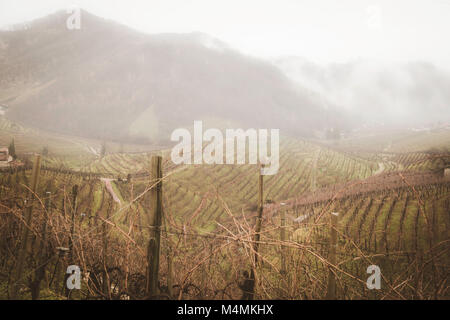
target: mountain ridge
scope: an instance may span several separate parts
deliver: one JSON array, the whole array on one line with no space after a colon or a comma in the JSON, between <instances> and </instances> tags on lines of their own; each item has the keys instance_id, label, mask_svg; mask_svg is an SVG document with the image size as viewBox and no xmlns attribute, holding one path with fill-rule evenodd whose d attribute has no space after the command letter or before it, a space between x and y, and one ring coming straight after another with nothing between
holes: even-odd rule
<instances>
[{"instance_id":1,"label":"mountain ridge","mask_svg":"<svg viewBox=\"0 0 450 320\"><path fill-rule=\"evenodd\" d=\"M0 85L0 102L9 103L8 117L41 128L51 128L57 131L95 138L107 138L145 142L156 142L167 141L175 128L192 125L193 121L214 118L221 122L241 127L278 128L289 134L307 136L312 134L313 128L324 128L323 118L324 110L318 97L296 85L275 66L265 61L241 54L218 40L201 33L183 34L143 34L123 25L81 12L81 30L69 30L65 28L65 20L69 15L62 12L32 22L27 30L0 32Z\"/></svg>"}]
</instances>

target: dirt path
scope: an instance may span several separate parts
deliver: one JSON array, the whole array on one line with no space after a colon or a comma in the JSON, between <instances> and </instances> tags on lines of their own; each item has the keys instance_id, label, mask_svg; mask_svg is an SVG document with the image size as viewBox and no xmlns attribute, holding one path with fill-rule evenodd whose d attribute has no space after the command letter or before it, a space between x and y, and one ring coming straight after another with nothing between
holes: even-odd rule
<instances>
[{"instance_id":1,"label":"dirt path","mask_svg":"<svg viewBox=\"0 0 450 320\"><path fill-rule=\"evenodd\" d=\"M379 162L378 164L379 168L378 167L377 171L374 172L374 175L376 175L380 174L385 171L385 164L383 162Z\"/></svg>"},{"instance_id":2,"label":"dirt path","mask_svg":"<svg viewBox=\"0 0 450 320\"><path fill-rule=\"evenodd\" d=\"M94 148L91 146L86 146L89 152L95 155L96 156L100 156L99 152Z\"/></svg>"},{"instance_id":3,"label":"dirt path","mask_svg":"<svg viewBox=\"0 0 450 320\"><path fill-rule=\"evenodd\" d=\"M391 162L389 161L388 161L385 155L382 155L382 158L383 162L378 162L378 164L379 168L375 171L373 175L378 175L382 173L386 170L386 166L385 163ZM383 152L387 152L391 149L392 145L392 141L389 141L388 145L383 149Z\"/></svg>"},{"instance_id":4,"label":"dirt path","mask_svg":"<svg viewBox=\"0 0 450 320\"><path fill-rule=\"evenodd\" d=\"M120 204L121 202L119 198L115 193L112 187L111 182L114 179L105 178L101 178L101 181L103 181L107 190L111 195L114 201Z\"/></svg>"}]
</instances>

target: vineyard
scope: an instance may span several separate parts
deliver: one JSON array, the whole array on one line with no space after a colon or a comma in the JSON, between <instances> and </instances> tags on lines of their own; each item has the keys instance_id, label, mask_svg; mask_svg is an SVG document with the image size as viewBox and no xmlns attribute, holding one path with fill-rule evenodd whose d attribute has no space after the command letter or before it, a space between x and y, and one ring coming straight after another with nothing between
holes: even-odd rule
<instances>
[{"instance_id":1,"label":"vineyard","mask_svg":"<svg viewBox=\"0 0 450 320\"><path fill-rule=\"evenodd\" d=\"M148 213L155 209L152 195L157 185L162 185L162 220L158 231L160 235L158 290L150 298L165 299L233 299L248 298L249 274L254 274L254 299L323 299L329 290L330 278L335 279L334 296L339 299L433 299L449 298L450 180L442 171L448 164L448 140L436 147L439 151L429 152L428 138L404 134L378 152L378 142L343 141L338 145L282 137L280 147L280 170L275 176L264 176L262 199L257 185L263 186L256 165L173 165L167 149L152 151L119 152L120 146L110 143L111 149L102 156L90 151L91 140L68 145L61 136L57 141L47 141L49 153L42 157L36 188L32 190L34 156L29 154L40 150L25 129L2 121L3 144L10 135L14 136L19 159L25 163L22 167L4 169L0 174L0 298L10 298L15 286L21 299L148 299L148 240L155 231ZM69 290L65 287L66 269L71 263L80 266L83 277L81 290ZM367 290L367 268L370 264L379 266L382 272L382 290ZM24 231L30 239L20 280L15 274L20 258ZM162 156L162 178L155 179L150 160L156 155ZM417 141L423 141L423 149L409 148ZM334 230L337 234L335 253L331 249ZM336 225L332 226L332 213L338 213ZM357 149L358 142L364 145L364 150ZM26 220L27 212L32 212L30 221ZM257 219L261 208L260 225Z\"/></svg>"}]
</instances>

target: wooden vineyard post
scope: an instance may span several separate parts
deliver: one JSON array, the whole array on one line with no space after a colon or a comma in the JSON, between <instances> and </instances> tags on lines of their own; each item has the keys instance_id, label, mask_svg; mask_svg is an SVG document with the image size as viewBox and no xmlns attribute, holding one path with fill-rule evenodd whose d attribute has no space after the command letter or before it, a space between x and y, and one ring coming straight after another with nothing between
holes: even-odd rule
<instances>
[{"instance_id":1,"label":"wooden vineyard post","mask_svg":"<svg viewBox=\"0 0 450 320\"><path fill-rule=\"evenodd\" d=\"M50 209L50 200L51 192L46 192L46 196L45 205L43 225L41 231L41 239L37 239L36 252L38 256L38 266L35 271L34 279L31 290L32 298L34 300L38 300L40 295L40 288L42 280L45 278L47 263L48 256L47 247L47 225L49 217L48 213Z\"/></svg>"},{"instance_id":2,"label":"wooden vineyard post","mask_svg":"<svg viewBox=\"0 0 450 320\"><path fill-rule=\"evenodd\" d=\"M69 240L69 265L70 265L74 264L73 257L74 256L73 249L73 240L75 228L75 219L77 208L77 207L78 185L74 185L72 188L72 207L71 222L71 226ZM70 295L72 290L69 290L66 285L67 280L70 275L69 274L65 274L63 286L65 293L66 297L70 300Z\"/></svg>"},{"instance_id":3,"label":"wooden vineyard post","mask_svg":"<svg viewBox=\"0 0 450 320\"><path fill-rule=\"evenodd\" d=\"M259 247L260 235L262 223L262 219L264 203L263 182L263 178L262 171L265 165L262 165L260 169L259 175L258 194L258 215L256 221L254 240L253 244L254 256L254 264L252 268L250 278L251 284L249 297L250 301L254 299L255 285L256 279L256 270L258 263L258 251Z\"/></svg>"},{"instance_id":4,"label":"wooden vineyard post","mask_svg":"<svg viewBox=\"0 0 450 320\"><path fill-rule=\"evenodd\" d=\"M151 185L155 185L150 190L150 202L149 225L149 239L147 251L147 264L148 262L146 280L146 294L149 299L153 298L157 295L159 266L160 240L160 230L162 218L162 166L161 168L162 160L162 156L153 156L151 162Z\"/></svg>"},{"instance_id":5,"label":"wooden vineyard post","mask_svg":"<svg viewBox=\"0 0 450 320\"><path fill-rule=\"evenodd\" d=\"M34 197L36 192L39 180L41 161L41 157L38 153L35 158L32 171L32 177L30 189L31 189L30 198L30 203L28 204L28 208L26 208L24 219L25 219L25 225L23 228L21 239L22 239L18 258L16 268L16 274L14 278L13 276L13 281L11 293L11 299L17 299L18 292L22 278L23 269L28 249L29 235L29 228L31 225L33 206L32 207Z\"/></svg>"},{"instance_id":6,"label":"wooden vineyard post","mask_svg":"<svg viewBox=\"0 0 450 320\"><path fill-rule=\"evenodd\" d=\"M171 253L172 255L172 251L170 249L168 256L167 255L168 267L167 284L169 297L173 298L173 263Z\"/></svg>"},{"instance_id":7,"label":"wooden vineyard post","mask_svg":"<svg viewBox=\"0 0 450 320\"><path fill-rule=\"evenodd\" d=\"M285 248L284 243L286 240L286 213L284 209L282 209L280 214L281 224L280 235L280 239L282 243L281 250L281 268L280 272L282 275L286 274L286 252Z\"/></svg>"},{"instance_id":8,"label":"wooden vineyard post","mask_svg":"<svg viewBox=\"0 0 450 320\"><path fill-rule=\"evenodd\" d=\"M70 263L72 263L73 257L73 242L74 232L75 222L75 218L77 207L78 186L79 185L74 185L72 189L72 207L71 224L71 228L69 242L69 255Z\"/></svg>"},{"instance_id":9,"label":"wooden vineyard post","mask_svg":"<svg viewBox=\"0 0 450 320\"><path fill-rule=\"evenodd\" d=\"M45 204L45 220L46 218L45 225L46 223L45 230L45 234L47 234L47 229L50 229L49 232L51 232L51 226L48 228L47 225L52 216L52 202L51 198L52 194L49 190L46 193L47 196ZM49 250L48 243L45 243L44 249L46 254L46 259L50 258L51 256L49 252ZM46 284L47 288L49 288L49 281L47 273L44 272L44 277ZM49 241L47 239L46 242L48 242Z\"/></svg>"},{"instance_id":10,"label":"wooden vineyard post","mask_svg":"<svg viewBox=\"0 0 450 320\"><path fill-rule=\"evenodd\" d=\"M336 265L336 257L337 241L337 237L338 213L332 211L331 215L330 234L329 264ZM326 300L336 300L336 282L335 275L331 267L329 268L328 286Z\"/></svg>"},{"instance_id":11,"label":"wooden vineyard post","mask_svg":"<svg viewBox=\"0 0 450 320\"><path fill-rule=\"evenodd\" d=\"M107 224L103 221L102 228L102 249L103 271L103 275L102 273L103 281L103 294L109 299L111 299L111 287L109 275L108 270L108 260L107 262L108 254L108 228ZM110 214L113 207L113 200L110 198L106 212L106 221L110 220Z\"/></svg>"}]
</instances>

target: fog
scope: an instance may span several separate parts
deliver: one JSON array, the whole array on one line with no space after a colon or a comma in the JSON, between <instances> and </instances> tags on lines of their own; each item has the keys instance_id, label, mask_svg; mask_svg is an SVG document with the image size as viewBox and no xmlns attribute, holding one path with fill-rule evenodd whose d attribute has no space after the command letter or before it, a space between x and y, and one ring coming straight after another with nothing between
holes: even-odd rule
<instances>
[{"instance_id":1,"label":"fog","mask_svg":"<svg viewBox=\"0 0 450 320\"><path fill-rule=\"evenodd\" d=\"M425 61L450 68L450 43L446 41L447 33L450 28L450 0L427 1L423 0L399 0L395 1L379 0L346 0L337 2L332 0L248 0L244 1L176 0L161 1L157 0L94 0L2 0L0 4L0 27L27 21L75 6L80 7L96 15L110 19L147 33L162 33L173 32L178 33L203 32L228 43L233 47L245 53L261 57L300 56L312 61L323 63L347 62L360 58L373 58L396 62Z\"/></svg>"},{"instance_id":2,"label":"fog","mask_svg":"<svg viewBox=\"0 0 450 320\"><path fill-rule=\"evenodd\" d=\"M318 93L324 98L324 104L332 104L354 116L354 120L362 121L367 124L422 125L427 125L437 122L445 122L450 120L450 73L430 63L422 62L398 63L383 63L375 61L363 60L340 64L319 65L303 59L290 57L273 61L292 79L302 86Z\"/></svg>"}]
</instances>

